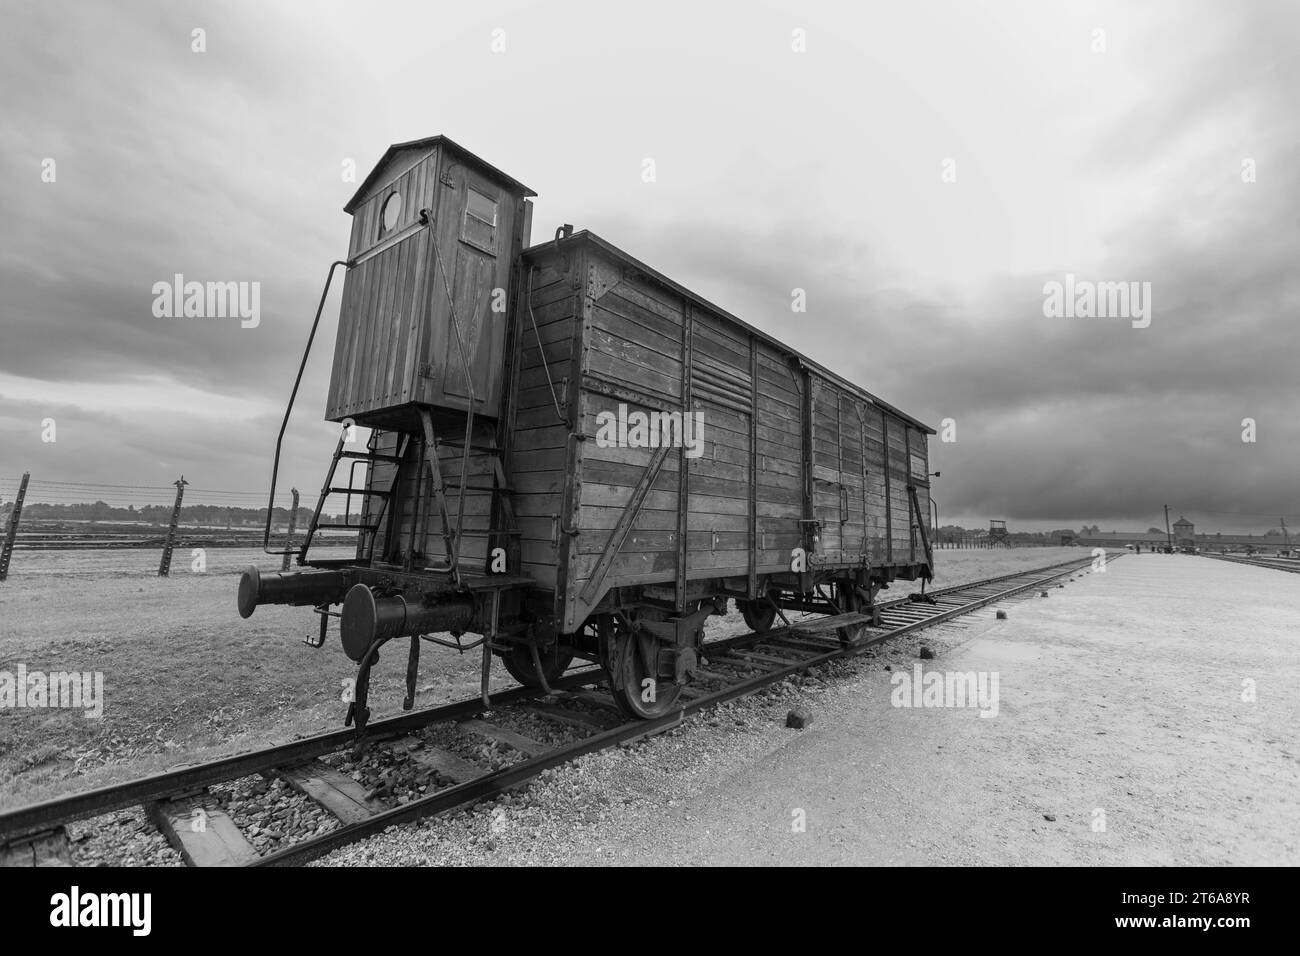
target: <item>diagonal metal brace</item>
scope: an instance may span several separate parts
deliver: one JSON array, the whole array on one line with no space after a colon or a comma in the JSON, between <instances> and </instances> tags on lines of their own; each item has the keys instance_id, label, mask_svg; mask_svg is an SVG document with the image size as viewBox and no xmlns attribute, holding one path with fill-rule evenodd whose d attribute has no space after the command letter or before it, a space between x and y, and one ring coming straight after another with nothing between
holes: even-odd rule
<instances>
[{"instance_id":1,"label":"diagonal metal brace","mask_svg":"<svg viewBox=\"0 0 1300 956\"><path fill-rule=\"evenodd\" d=\"M604 580L615 558L621 549L637 518L651 487L656 479L666 458L668 446L661 444L656 450L640 479L621 515L615 528L611 532L602 553L578 597L589 606L599 594Z\"/></svg>"}]
</instances>

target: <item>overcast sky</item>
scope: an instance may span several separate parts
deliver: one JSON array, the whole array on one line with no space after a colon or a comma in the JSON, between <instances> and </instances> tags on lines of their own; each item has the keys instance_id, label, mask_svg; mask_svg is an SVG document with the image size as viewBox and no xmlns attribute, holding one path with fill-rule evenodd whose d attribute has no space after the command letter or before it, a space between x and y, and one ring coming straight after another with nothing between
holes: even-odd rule
<instances>
[{"instance_id":1,"label":"overcast sky","mask_svg":"<svg viewBox=\"0 0 1300 956\"><path fill-rule=\"evenodd\" d=\"M0 476L164 486L181 473L203 489L264 490L277 428L328 264L347 250L345 160L363 177L389 144L443 132L538 191L533 238L543 242L562 221L590 230L935 427L953 418L956 442L933 442L934 491L944 523L1141 528L1161 523L1164 502L1205 530L1259 530L1300 511L1300 280L1300 4L1276 3L646 3L68 3L4 4L0 52ZM285 485L318 489L337 432L322 420L339 296L332 295L286 442ZM192 280L260 281L262 320L155 318L152 285L179 273ZM1137 329L1129 318L1044 316L1044 284L1069 275L1090 282L1150 282L1150 326ZM806 289L807 314L791 312L791 289ZM41 442L44 418L56 419L57 442ZM1242 442L1243 418L1255 419L1256 442ZM206 52L192 51L194 29L205 30ZM644 159L654 159L656 181L642 181Z\"/></svg>"}]
</instances>

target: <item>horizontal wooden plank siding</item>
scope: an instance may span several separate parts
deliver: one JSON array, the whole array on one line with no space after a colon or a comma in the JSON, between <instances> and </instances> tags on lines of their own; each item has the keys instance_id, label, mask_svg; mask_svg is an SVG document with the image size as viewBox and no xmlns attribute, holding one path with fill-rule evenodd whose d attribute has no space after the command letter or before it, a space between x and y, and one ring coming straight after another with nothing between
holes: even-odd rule
<instances>
[{"instance_id":1,"label":"horizontal wooden plank siding","mask_svg":"<svg viewBox=\"0 0 1300 956\"><path fill-rule=\"evenodd\" d=\"M524 327L512 441L512 481L525 538L525 574L561 588L556 605L563 629L577 628L611 587L677 584L679 607L686 580L726 578L743 581L790 570L791 550L801 545L806 506L821 523L822 564L848 568L896 566L910 575L921 555L913 540L908 476L925 463L925 432L841 381L808 368L797 356L654 278L595 243L545 243L525 256L526 267L536 268L531 299L538 328ZM555 417L547 371L577 407L566 410L577 436L570 443ZM540 535L552 529L551 514L561 515L559 575L547 575L534 559L556 555ZM811 401L811 488L805 489L804 405Z\"/></svg>"},{"instance_id":2,"label":"horizontal wooden plank siding","mask_svg":"<svg viewBox=\"0 0 1300 956\"><path fill-rule=\"evenodd\" d=\"M770 573L789 569L791 550L801 545L800 521L803 517L801 383L796 367L770 344L759 342L757 347L759 421L756 431L756 478L758 557L758 573Z\"/></svg>"}]
</instances>

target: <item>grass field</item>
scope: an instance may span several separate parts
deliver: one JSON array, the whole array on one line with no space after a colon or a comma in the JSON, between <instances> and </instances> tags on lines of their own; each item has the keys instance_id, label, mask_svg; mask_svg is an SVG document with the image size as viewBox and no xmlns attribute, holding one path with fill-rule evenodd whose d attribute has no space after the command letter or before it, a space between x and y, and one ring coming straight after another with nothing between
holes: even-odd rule
<instances>
[{"instance_id":1,"label":"grass field","mask_svg":"<svg viewBox=\"0 0 1300 956\"><path fill-rule=\"evenodd\" d=\"M206 553L206 571L191 572L189 551L177 551L170 578L156 577L158 553L133 550L26 552L17 553L9 580L0 585L0 671L96 671L104 673L104 716L89 720L80 710L23 708L6 711L0 721L0 808L337 728L345 711L341 683L356 673L332 634L325 647L314 651L300 642L317 632L317 618L309 608L262 607L248 621L239 618L234 604L239 570L253 562L270 571L280 564L252 549L212 549ZM1080 547L936 552L937 587L1088 556ZM465 654L424 644L417 708L472 696L477 692L478 653ZM400 712L406 657L405 641L384 655L373 673L371 705L375 718ZM711 623L712 632L734 629L738 614ZM882 596L899 597L917 586L901 582ZM497 687L513 686L499 666L494 671Z\"/></svg>"}]
</instances>

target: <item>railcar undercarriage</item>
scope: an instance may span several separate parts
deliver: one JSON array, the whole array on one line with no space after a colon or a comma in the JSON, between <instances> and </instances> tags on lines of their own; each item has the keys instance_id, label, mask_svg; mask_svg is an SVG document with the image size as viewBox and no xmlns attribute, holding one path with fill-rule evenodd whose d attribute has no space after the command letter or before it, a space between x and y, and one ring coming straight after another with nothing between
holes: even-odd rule
<instances>
[{"instance_id":1,"label":"railcar undercarriage","mask_svg":"<svg viewBox=\"0 0 1300 956\"><path fill-rule=\"evenodd\" d=\"M241 615L248 618L263 603L314 607L320 618L320 637L308 645L323 648L331 619L338 619L341 646L359 670L344 723L363 731L369 719L369 677L386 643L408 639L405 709L413 708L422 641L462 651L481 650L480 694L487 708L492 657L499 657L508 673L521 684L546 690L578 659L602 666L613 699L628 716L650 720L670 711L698 671L708 617L727 614L727 601L733 598L748 627L759 634L788 621L785 611L845 617L847 623L835 630L842 644L852 645L880 620L874 599L889 581L862 568L852 574L822 572L812 576L812 588L800 591L801 575L774 575L761 578L757 592L749 595L736 580L716 579L691 582L685 608L679 611L671 599L672 584L611 589L578 631L563 635L555 629L554 596L533 586L531 581L493 576L463 577L460 586L442 576L349 565L267 573L250 566L241 577L238 602Z\"/></svg>"}]
</instances>

